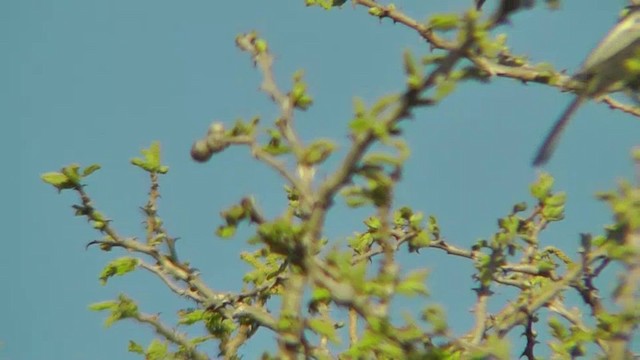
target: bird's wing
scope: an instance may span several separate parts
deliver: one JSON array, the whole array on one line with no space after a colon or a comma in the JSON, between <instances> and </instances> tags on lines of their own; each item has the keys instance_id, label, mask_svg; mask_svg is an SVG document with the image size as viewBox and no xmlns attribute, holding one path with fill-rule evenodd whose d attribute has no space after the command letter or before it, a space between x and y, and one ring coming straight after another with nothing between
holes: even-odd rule
<instances>
[{"instance_id":1,"label":"bird's wing","mask_svg":"<svg viewBox=\"0 0 640 360\"><path fill-rule=\"evenodd\" d=\"M631 9L628 15L620 20L600 42L592 52L588 56L584 62L580 73L588 73L596 68L607 60L629 47L632 43L640 41L640 8Z\"/></svg>"}]
</instances>

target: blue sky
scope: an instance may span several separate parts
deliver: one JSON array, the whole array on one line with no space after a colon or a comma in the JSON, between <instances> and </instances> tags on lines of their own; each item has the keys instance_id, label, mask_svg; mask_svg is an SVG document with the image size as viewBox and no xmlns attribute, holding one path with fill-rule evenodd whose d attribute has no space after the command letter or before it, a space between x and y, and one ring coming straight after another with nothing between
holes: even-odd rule
<instances>
[{"instance_id":1,"label":"blue sky","mask_svg":"<svg viewBox=\"0 0 640 360\"><path fill-rule=\"evenodd\" d=\"M154 140L159 140L170 172L162 178L160 212L172 234L180 237L179 252L197 266L215 289L237 291L245 268L238 258L239 251L250 248L241 236L229 242L214 238L213 231L220 222L218 212L247 194L253 195L267 215L276 216L284 205L281 179L243 149L233 149L201 165L189 159L190 143L202 136L214 118L229 124L236 119L260 115L266 124L277 115L277 110L258 89L260 77L247 56L233 46L237 33L258 30L276 55L275 71L282 87L288 86L293 71L303 68L316 105L296 118L302 138L330 137L346 148L352 98L357 95L369 102L403 87L401 52L408 47L418 56L429 50L411 30L367 16L366 10L349 6L328 12L303 6L303 0L264 2L253 1L81 0L20 0L0 3L0 40L5 49L0 60L0 96L6 101L1 107L5 174L0 181L5 197L1 210L8 229L0 256L0 284L6 294L0 298L0 360L63 359L138 359L125 350L129 338L144 343L153 337L150 330L126 321L104 330L102 314L88 311L86 305L125 293L138 301L145 312L160 312L169 320L181 304L154 277L141 272L100 285L97 278L104 264L122 253L83 249L87 242L99 237L83 220L72 216L73 193L59 195L39 179L40 174L74 162L86 165L99 162L104 168L90 177L88 191L122 234L142 236L139 207L145 203L147 178L128 162ZM444 235L451 242L465 247L495 231L497 218L506 214L514 203L529 199L528 186L537 175L529 163L542 138L571 97L552 88L495 78L490 85L464 83L438 107L416 110L414 119L401 124L413 151L397 194L397 205L409 205L439 218ZM552 225L540 240L567 250L573 256L581 232L597 232L611 219L604 204L594 201L594 192L613 188L617 179L634 175L629 153L640 137L640 120L591 102L580 110L547 168L557 178L556 187L568 192L567 220ZM528 55L533 62L548 62L571 73L615 21L624 1L583 0L564 3L559 11L552 12L543 7L514 16L512 25L498 30L508 32L512 52ZM432 270L428 285L434 301L446 304L453 329L462 333L470 326L468 309L474 301L469 263L430 250L404 259L403 267L427 266ZM330 240L341 243L361 226L369 211L348 211L339 201L326 229ZM464 11L472 0L422 1L397 1L399 8L420 20L433 12ZM266 332L244 353L249 358L273 340ZM321 178L330 167L317 172Z\"/></svg>"}]
</instances>

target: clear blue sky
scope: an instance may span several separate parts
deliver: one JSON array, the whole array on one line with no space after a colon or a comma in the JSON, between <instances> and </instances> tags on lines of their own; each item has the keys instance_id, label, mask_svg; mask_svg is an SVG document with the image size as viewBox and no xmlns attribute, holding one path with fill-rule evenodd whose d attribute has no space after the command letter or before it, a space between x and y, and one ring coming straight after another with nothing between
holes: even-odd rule
<instances>
[{"instance_id":1,"label":"clear blue sky","mask_svg":"<svg viewBox=\"0 0 640 360\"><path fill-rule=\"evenodd\" d=\"M83 359L139 359L125 350L129 339L145 343L152 337L151 330L126 321L104 330L104 314L87 311L87 305L125 293L138 301L145 312L160 312L170 320L181 303L153 277L143 271L100 287L97 277L104 264L123 253L83 249L87 242L100 237L80 218L72 217L73 193L59 195L39 179L40 174L74 162L84 165L99 162L104 168L91 177L87 190L123 235L142 236L139 207L145 203L147 178L127 162L154 139L162 142L164 158L172 170L162 180L161 213L172 234L180 237L179 252L197 266L214 289L238 290L244 269L237 252L248 247L241 236L229 242L214 238L213 231L220 222L218 212L247 194L253 194L268 215L275 216L284 204L280 178L252 159L246 149L235 149L200 165L189 159L190 143L203 135L213 118L230 123L237 117L262 116L264 123L272 120L278 111L258 89L260 77L247 56L233 46L236 34L256 29L266 38L277 57L276 72L284 88L295 70L303 67L316 105L296 118L304 138L332 137L345 147L352 98L359 95L368 101L403 87L401 52L405 47L424 55L428 49L411 30L369 17L364 8L353 9L348 3L341 9L328 12L303 6L303 0L290 1L44 0L11 0L0 3L0 40L4 50L0 60L0 88L4 162L2 216L5 232L0 258L0 360ZM571 96L552 88L496 78L490 86L466 83L438 107L417 111L414 120L401 124L414 151L397 194L397 205L409 205L440 218L443 233L451 243L466 246L495 232L497 218L506 214L514 203L529 199L528 185L537 175L529 164L536 148ZM546 231L541 241L574 251L581 232L597 232L611 219L604 205L593 200L594 192L614 187L616 179L634 174L628 153L640 138L640 120L591 102L579 112L547 169L557 178L557 188L568 192L567 219ZM509 43L513 51L573 72L615 20L625 1L568 0L558 12L541 7L513 18ZM453 329L461 333L470 327L468 310L474 299L468 261L446 258L439 251L426 251L404 259L403 267L428 266L432 271L428 285L436 302L446 303ZM338 243L358 229L367 211L350 212L337 205L326 234ZM424 19L429 13L465 10L473 1L397 1L399 7L415 18ZM249 360L273 337L267 333L244 353Z\"/></svg>"}]
</instances>

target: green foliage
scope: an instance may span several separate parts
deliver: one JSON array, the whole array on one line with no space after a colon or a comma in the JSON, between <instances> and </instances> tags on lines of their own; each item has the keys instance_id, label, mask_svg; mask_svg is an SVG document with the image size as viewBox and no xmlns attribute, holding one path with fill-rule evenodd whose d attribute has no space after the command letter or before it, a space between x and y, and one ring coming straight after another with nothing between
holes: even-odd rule
<instances>
[{"instance_id":1,"label":"green foliage","mask_svg":"<svg viewBox=\"0 0 640 360\"><path fill-rule=\"evenodd\" d=\"M205 312L202 321L204 321L205 326L208 332L212 335L217 338L225 338L229 336L231 332L235 330L236 326L232 320L226 318L221 314L208 311L210 312Z\"/></svg>"},{"instance_id":2,"label":"green foliage","mask_svg":"<svg viewBox=\"0 0 640 360\"><path fill-rule=\"evenodd\" d=\"M317 334L321 336L325 337L334 343L340 343L339 338L335 328L334 323L326 319L316 318L310 320L309 325L310 329Z\"/></svg>"},{"instance_id":3,"label":"green foliage","mask_svg":"<svg viewBox=\"0 0 640 360\"><path fill-rule=\"evenodd\" d=\"M136 258L126 257L122 257L112 261L105 267L100 275L100 280L103 285L105 285L110 277L117 276L122 276L132 271L137 267L139 260Z\"/></svg>"},{"instance_id":4,"label":"green foliage","mask_svg":"<svg viewBox=\"0 0 640 360\"><path fill-rule=\"evenodd\" d=\"M283 259L282 255L269 253L266 249L262 249L253 253L243 252L240 254L240 258L254 268L254 270L246 273L243 278L243 281L247 283L252 283L257 286L261 286L268 280L276 278L279 274L283 272ZM277 291L277 287L271 290Z\"/></svg>"},{"instance_id":5,"label":"green foliage","mask_svg":"<svg viewBox=\"0 0 640 360\"><path fill-rule=\"evenodd\" d=\"M153 340L148 347L145 352L145 359L152 360L163 360L167 359L168 351L168 347L166 343L157 340Z\"/></svg>"},{"instance_id":6,"label":"green foliage","mask_svg":"<svg viewBox=\"0 0 640 360\"><path fill-rule=\"evenodd\" d=\"M542 215L548 221L558 221L564 219L564 207L566 200L566 194L562 193L553 194L551 191L554 181L550 175L546 173L542 173L538 179L537 182L531 185L531 194L538 200Z\"/></svg>"},{"instance_id":7,"label":"green foliage","mask_svg":"<svg viewBox=\"0 0 640 360\"><path fill-rule=\"evenodd\" d=\"M335 6L339 6L343 5L346 1L347 0L305 0L305 5L308 6L319 6L325 9L326 10L328 10Z\"/></svg>"},{"instance_id":8,"label":"green foliage","mask_svg":"<svg viewBox=\"0 0 640 360\"><path fill-rule=\"evenodd\" d=\"M139 354L144 355L144 349L142 346L135 342L130 340L129 343L128 351L131 352Z\"/></svg>"},{"instance_id":9,"label":"green foliage","mask_svg":"<svg viewBox=\"0 0 640 360\"><path fill-rule=\"evenodd\" d=\"M134 158L130 160L132 164L139 167L148 172L153 173L166 174L169 169L167 166L161 164L160 147L160 143L156 141L152 143L148 149L141 149L142 158Z\"/></svg>"},{"instance_id":10,"label":"green foliage","mask_svg":"<svg viewBox=\"0 0 640 360\"><path fill-rule=\"evenodd\" d=\"M82 180L101 168L99 164L93 164L87 167L81 172L79 164L72 164L63 168L62 168L60 172L48 172L41 175L41 179L46 183L51 185L58 189L58 191L70 189L76 189L82 186L81 182Z\"/></svg>"},{"instance_id":11,"label":"green foliage","mask_svg":"<svg viewBox=\"0 0 640 360\"><path fill-rule=\"evenodd\" d=\"M297 71L293 76L293 82L294 80L293 88L289 96L290 96L294 106L302 110L306 110L312 105L313 101L312 97L307 93L307 84L303 80L303 71Z\"/></svg>"},{"instance_id":12,"label":"green foliage","mask_svg":"<svg viewBox=\"0 0 640 360\"><path fill-rule=\"evenodd\" d=\"M221 216L224 220L225 224L218 227L215 234L224 239L230 238L234 235L238 225L243 221L248 221L251 223L261 223L261 217L252 198L247 197L240 200L240 202L221 212Z\"/></svg>"},{"instance_id":13,"label":"green foliage","mask_svg":"<svg viewBox=\"0 0 640 360\"><path fill-rule=\"evenodd\" d=\"M274 156L286 154L291 152L291 148L285 144L282 140L282 136L280 132L274 129L267 129L266 131L270 137L270 139L266 145L263 148L264 151Z\"/></svg>"},{"instance_id":14,"label":"green foliage","mask_svg":"<svg viewBox=\"0 0 640 360\"><path fill-rule=\"evenodd\" d=\"M615 221L622 225L629 228L628 231L637 231L640 227L640 193L637 188L637 187L625 181L621 181L617 192L611 191L598 194L599 199L608 203L614 215Z\"/></svg>"},{"instance_id":15,"label":"green foliage","mask_svg":"<svg viewBox=\"0 0 640 360\"><path fill-rule=\"evenodd\" d=\"M420 269L408 274L406 277L399 282L396 288L396 293L407 296L426 295L428 294L425 284L428 273L427 269Z\"/></svg>"},{"instance_id":16,"label":"green foliage","mask_svg":"<svg viewBox=\"0 0 640 360\"><path fill-rule=\"evenodd\" d=\"M319 139L310 144L304 151L299 162L300 164L308 166L317 165L325 161L331 154L336 149L336 145L332 141L324 139Z\"/></svg>"},{"instance_id":17,"label":"green foliage","mask_svg":"<svg viewBox=\"0 0 640 360\"><path fill-rule=\"evenodd\" d=\"M116 301L106 301L90 305L88 309L95 311L108 311L109 315L105 322L105 326L110 327L114 323L120 320L135 317L138 313L138 308L136 303L132 300L124 295L121 294Z\"/></svg>"},{"instance_id":18,"label":"green foliage","mask_svg":"<svg viewBox=\"0 0 640 360\"><path fill-rule=\"evenodd\" d=\"M258 332L268 332L278 340L277 355L263 354L262 359L330 358L353 359L511 359L515 353L532 360L539 346L540 314L551 313L547 324L550 350L554 358L571 359L588 354L595 347L601 356L614 359L631 357L629 343L640 325L639 262L640 194L639 186L621 180L618 189L597 195L611 210L614 221L599 234L582 234L575 259L554 246L546 246L545 229L563 218L568 195L554 190L554 177L544 172L528 187L532 200L515 202L497 222L495 231L467 248L447 239L448 229L433 215L395 203L395 192L410 153L399 126L420 107L434 106L470 80L488 82L495 75L572 89L571 80L548 64L530 64L526 56L510 53L506 34L496 34L495 28L523 4L486 19L476 9L460 14L434 14L425 23L413 19L393 4L353 0L354 5L365 7L370 15L412 29L435 50L415 55L408 50L403 53L405 88L367 104L360 98L353 99L353 115L348 123L349 141L343 158L338 159L338 145L331 139L300 140L293 120L314 104L301 70L293 73L291 90L281 90L273 72L274 56L268 43L255 32L237 35L236 43L262 74L261 90L271 99L278 113L272 121L236 119L232 126L220 119L212 122L202 137L194 141L190 152L193 160L203 163L231 147L247 146L252 156L282 177L287 205L279 214L263 214L258 207L260 197L245 197L221 212L216 235L227 240L237 235L239 226L246 226L251 233L244 241L253 248L239 254L249 269L244 273L242 289L226 292L206 284L197 269L181 258L159 212L159 174L166 174L169 168L161 162L160 143L154 142L130 163L150 174L149 197L142 207L144 237L121 237L109 218L96 209L82 183L101 166L93 164L81 170L77 163L42 175L42 180L59 190L73 190L80 198L73 206L75 216L84 217L102 236L88 244L103 250L123 249L128 255L109 262L98 277L101 283L139 269L155 275L174 293L189 300L191 306L177 310L177 326L166 325L159 315L143 314L127 295L90 305L90 310L107 312L106 327L126 318L150 326L159 336L145 347L130 340L128 350L147 359L207 359L213 357L240 359L241 348ZM428 265L411 268L399 254L404 247L413 258L430 251L455 256L454 260L474 265L475 299L472 325L465 334L450 328L446 311L468 311L441 306L427 285ZM344 245L343 239L328 239L326 221L339 194L349 206L371 212ZM603 294L596 286L603 270L613 264L624 268L612 294ZM398 320L394 306L408 296L421 305ZM304 4L329 9L344 5L344 0L306 0ZM314 178L316 168L323 168L329 156L340 165L319 179ZM572 292L577 293L591 317L574 308L565 295ZM508 287L515 295L506 301L493 296L496 288ZM523 329L523 343L509 343L508 336ZM207 354L208 346L212 342L218 345L218 353ZM633 71L639 66L634 59L625 64ZM337 308L348 311L348 318L336 314ZM640 150L634 151L635 162L640 163ZM615 307L601 300L608 295ZM448 275L433 271L431 277Z\"/></svg>"},{"instance_id":19,"label":"green foliage","mask_svg":"<svg viewBox=\"0 0 640 360\"><path fill-rule=\"evenodd\" d=\"M428 26L434 30L445 31L453 30L459 28L463 22L458 13L449 13L447 14L436 14L432 15L428 22Z\"/></svg>"},{"instance_id":20,"label":"green foliage","mask_svg":"<svg viewBox=\"0 0 640 360\"><path fill-rule=\"evenodd\" d=\"M279 219L274 221L261 224L256 231L256 236L248 241L251 243L262 243L268 246L272 253L285 256L293 255L296 250L297 246L300 242L300 237L302 233L302 228L283 219Z\"/></svg>"}]
</instances>

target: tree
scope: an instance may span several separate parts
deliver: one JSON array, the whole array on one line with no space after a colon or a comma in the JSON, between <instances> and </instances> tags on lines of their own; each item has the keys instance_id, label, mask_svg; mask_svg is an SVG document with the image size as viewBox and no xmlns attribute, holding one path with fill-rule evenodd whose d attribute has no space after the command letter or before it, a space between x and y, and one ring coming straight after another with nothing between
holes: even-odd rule
<instances>
[{"instance_id":1,"label":"tree","mask_svg":"<svg viewBox=\"0 0 640 360\"><path fill-rule=\"evenodd\" d=\"M140 269L153 273L176 295L191 300L194 306L178 310L180 331L162 321L162 316L145 314L128 295L92 305L91 309L108 312L107 325L127 318L151 326L160 338L145 347L132 341L128 349L151 359L239 358L239 350L258 332L270 332L276 335L278 349L275 358L375 358L388 359L511 358L514 353L533 360L544 330L554 357L571 358L587 354L601 354L607 358L630 358L638 320L640 190L630 183L621 183L619 189L598 195L611 206L614 222L599 235L583 235L575 257L540 241L540 235L551 223L563 220L566 195L553 189L553 177L544 173L530 186L531 201L514 204L511 211L500 219L495 234L468 247L448 241L435 216L425 216L420 210L395 204L394 192L410 152L399 125L418 109L437 105L463 81L488 82L493 75L571 90L575 86L569 77L547 65L531 65L525 57L510 53L503 36L494 37L490 31L514 12L499 6L498 14L485 21L475 9L461 14L434 14L427 23L420 23L394 6L367 0L355 0L353 4L366 9L372 17L390 21L413 30L437 51L417 57L407 50L403 55L407 86L402 92L384 97L370 105L355 98L353 116L349 124L349 146L337 169L322 179L314 174L337 150L336 142L323 138L304 143L298 135L293 118L314 104L302 72L294 73L292 89L285 90L276 82L273 68L274 56L266 40L255 32L238 35L235 45L249 55L263 78L261 88L280 111L274 123L265 125L261 119L239 120L231 126L216 121L192 147L191 157L201 163L233 146L249 147L253 157L272 168L284 181L288 206L279 214L263 214L258 200L247 196L223 211L217 236L231 239L240 226L251 226L254 234L247 241L259 249L241 253L241 259L253 268L244 275L244 290L231 293L219 291L204 282L195 265L179 257L176 239L164 225L159 209L160 179L170 169L162 162L159 143L154 143L131 162L149 175L149 197L143 208L145 235L139 238L121 236L112 221L95 206L84 184L100 166L69 165L59 171L43 174L43 180L61 191L75 191L81 200L74 205L75 215L85 217L102 237L87 244L105 251L124 249L128 255L109 262L100 276L102 282ZM401 268L402 248L414 256L440 250L474 266L476 300L473 312L475 326L458 337L447 323L445 308L429 300L426 281L428 267L411 269ZM353 208L363 207L373 212L344 247L325 237L326 218L340 198ZM615 292L605 296L615 304L607 303L595 284L605 269L615 266L625 269ZM512 287L516 294L496 310L489 309L497 286ZM411 297L422 307L403 319L393 311L403 297ZM578 294L589 316L581 315L564 297L570 293ZM606 97L608 105L639 115L639 111ZM345 1L318 1L306 3L332 9ZM217 343L219 354L209 354L202 349L209 342ZM187 336L185 328L204 327L201 336ZM509 336L523 331L525 340L511 344ZM344 318L331 313L335 308L348 311ZM546 312L552 314L543 327L540 320ZM633 158L640 163L638 151Z\"/></svg>"}]
</instances>

